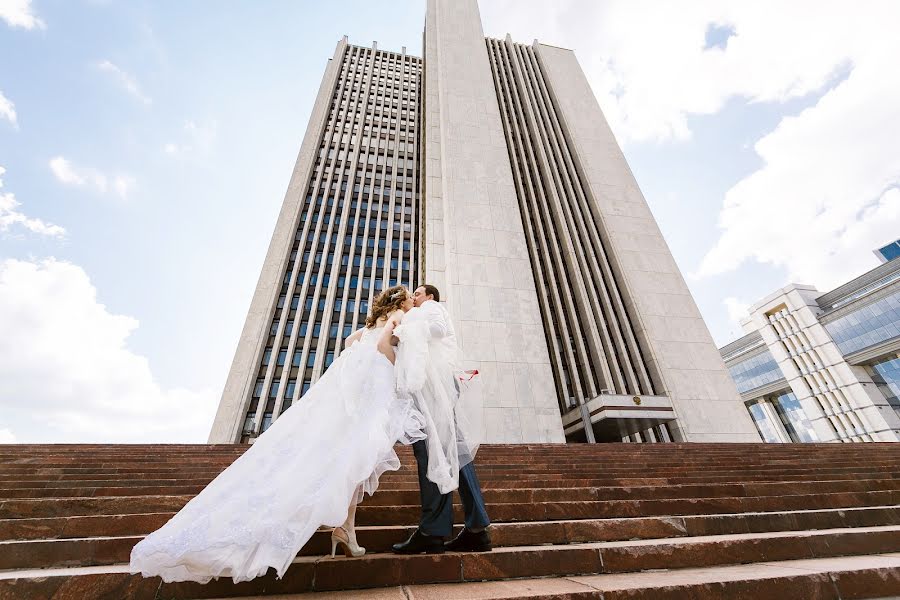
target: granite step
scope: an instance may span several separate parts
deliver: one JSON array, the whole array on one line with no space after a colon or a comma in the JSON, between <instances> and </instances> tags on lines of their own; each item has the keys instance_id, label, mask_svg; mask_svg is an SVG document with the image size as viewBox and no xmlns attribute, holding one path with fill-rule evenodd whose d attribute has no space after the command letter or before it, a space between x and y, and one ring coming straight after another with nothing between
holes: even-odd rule
<instances>
[{"instance_id":1,"label":"granite step","mask_svg":"<svg viewBox=\"0 0 900 600\"><path fill-rule=\"evenodd\" d=\"M538 543L539 539L548 538L557 543L618 539L611 536L639 537L649 535L636 533L648 529L654 536L661 526L673 534L702 535L716 533L738 533L760 531L815 529L900 524L900 506L869 506L853 508L689 515L670 515L578 520L495 522L495 527L500 529L499 545L519 545L525 543ZM72 516L48 518L0 520L0 541L28 541L99 537L140 536L156 530L168 521L175 512L91 516ZM387 550L387 542L380 541L383 534L394 540L413 525L391 525L387 526L361 526L359 530L364 547ZM608 536L594 539L578 536L578 523L582 523L586 535ZM313 544L313 549L303 549L304 553L324 552L325 546Z\"/></svg>"},{"instance_id":2,"label":"granite step","mask_svg":"<svg viewBox=\"0 0 900 600\"><path fill-rule=\"evenodd\" d=\"M114 597L143 598L209 598L292 593L479 581L497 581L526 578L620 574L651 570L709 567L777 561L822 559L846 556L881 555L900 552L900 526L806 531L700 536L671 540L644 540L572 544L565 546L527 546L496 549L490 553L405 556L374 553L363 557L330 559L317 556L299 556L280 581L271 574L236 585L229 580L217 580L205 585L188 582L161 584L157 578L144 579L127 573L127 565L0 571L0 598L53 598L59 600Z\"/></svg>"},{"instance_id":3,"label":"granite step","mask_svg":"<svg viewBox=\"0 0 900 600\"><path fill-rule=\"evenodd\" d=\"M900 504L900 491L896 490L742 497L676 498L640 500L636 499L592 501L510 503L496 503L489 506L491 517L498 521L555 520L573 518L599 518L672 515L712 514L807 509L844 508ZM0 501L0 520L88 515L106 515L177 511L193 497L189 495L154 495L150 496L125 496L65 498L11 499ZM371 506L364 503L358 508L357 521L360 525L407 525L417 522L420 508L418 504L383 506Z\"/></svg>"},{"instance_id":4,"label":"granite step","mask_svg":"<svg viewBox=\"0 0 900 600\"><path fill-rule=\"evenodd\" d=\"M734 483L722 484L684 484L663 486L653 485L529 489L523 488L502 490L487 488L486 501L490 503L515 503L553 501L640 499L741 496L851 492L882 490L900 490L900 479L872 479L864 481L827 480L803 482ZM197 495L209 482L186 485L153 484L145 480L145 485L107 486L20 487L10 488L0 484L0 499L9 498L84 497L151 495ZM368 504L385 506L417 503L419 498L417 490L388 490L376 495Z\"/></svg>"},{"instance_id":5,"label":"granite step","mask_svg":"<svg viewBox=\"0 0 900 600\"><path fill-rule=\"evenodd\" d=\"M270 575L237 585L227 580L208 584L169 584L128 574L126 562L134 543L166 522L189 499L247 449L237 445L34 445L0 446L0 600L45 597L57 600L100 598L202 598L304 593L303 598L326 597L315 591L359 588L333 598L421 598L649 598L714 597L786 598L875 597L896 594L900 553L900 444L828 445L697 444L613 445L485 445L476 464L493 521L494 553L404 557L387 553L390 544L405 537L419 517L416 467L409 447L397 448L404 467L383 477L379 492L359 507L360 540L371 552L361 559L322 558L329 548L328 531L317 532L281 581Z\"/></svg>"},{"instance_id":6,"label":"granite step","mask_svg":"<svg viewBox=\"0 0 900 600\"><path fill-rule=\"evenodd\" d=\"M854 469L811 471L807 470L791 473L783 473L773 469L757 472L678 474L667 473L654 475L627 473L600 476L571 473L557 473L541 476L503 477L478 475L485 487L542 487L593 486L681 484L710 484L836 480L900 479L900 471L887 471L861 467ZM185 472L103 473L85 473L13 475L0 478L0 487L7 489L22 487L40 487L97 486L105 482L141 482L151 480L160 480L181 483L198 483L210 481L221 472ZM414 489L417 485L417 478L413 473L398 475L389 473L382 478L383 489Z\"/></svg>"},{"instance_id":7,"label":"granite step","mask_svg":"<svg viewBox=\"0 0 900 600\"><path fill-rule=\"evenodd\" d=\"M900 595L900 553L879 555L776 561L761 563L621 574L612 574L462 583L409 585L366 590L362 596L358 590L348 591L282 595L279 600L519 600L693 600L776 599L834 600L887 598ZM246 596L243 600L263 600L272 596Z\"/></svg>"},{"instance_id":8,"label":"granite step","mask_svg":"<svg viewBox=\"0 0 900 600\"><path fill-rule=\"evenodd\" d=\"M618 519L594 519L513 523L493 523L491 533L494 544L500 547L528 546L537 544L560 545L623 540L673 538L694 536L791 531L900 525L900 507L870 507L858 509L688 516L641 517ZM122 522L105 529L103 521L95 517L87 517L95 528L77 537L32 537L28 539L3 538L0 542L0 570L98 565L128 562L132 548L145 534L158 528L174 513L158 513L151 519L135 519L133 523L140 531L122 532ZM392 544L404 539L413 531L413 526L385 526L381 527L360 527L357 534L360 544L370 552L389 552ZM330 551L330 530L319 530L300 552L301 556L322 555ZM36 524L26 524L25 532L35 535L39 530ZM63 518L59 526L71 525Z\"/></svg>"}]
</instances>

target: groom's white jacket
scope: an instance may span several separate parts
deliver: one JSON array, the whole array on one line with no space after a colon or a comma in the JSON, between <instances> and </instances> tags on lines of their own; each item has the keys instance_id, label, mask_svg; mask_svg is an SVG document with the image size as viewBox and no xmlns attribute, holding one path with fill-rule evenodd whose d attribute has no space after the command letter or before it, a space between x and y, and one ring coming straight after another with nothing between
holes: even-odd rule
<instances>
[{"instance_id":1,"label":"groom's white jacket","mask_svg":"<svg viewBox=\"0 0 900 600\"><path fill-rule=\"evenodd\" d=\"M428 478L437 484L442 493L447 493L458 487L458 470L472 461L480 441L480 397L475 403L466 393L466 386L459 380L460 358L456 335L449 313L443 305L434 301L428 301L405 314L401 324L395 331L399 341L395 370L399 394L412 397L425 419L426 442L429 456Z\"/></svg>"}]
</instances>

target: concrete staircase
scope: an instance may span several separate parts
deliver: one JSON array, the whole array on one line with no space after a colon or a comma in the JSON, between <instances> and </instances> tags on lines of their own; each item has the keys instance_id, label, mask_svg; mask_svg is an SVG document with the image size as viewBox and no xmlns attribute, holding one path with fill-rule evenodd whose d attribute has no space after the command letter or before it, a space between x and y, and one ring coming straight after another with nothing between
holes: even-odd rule
<instances>
[{"instance_id":1,"label":"concrete staircase","mask_svg":"<svg viewBox=\"0 0 900 600\"><path fill-rule=\"evenodd\" d=\"M145 534L159 527L246 448L239 446L169 445L0 445L0 600L50 598L55 600L217 598L287 595L308 598L438 599L532 599L803 598L818 599L879 598L900 595L900 444L862 444L854 445L606 444L483 446L477 464L491 517L495 549L492 553L397 556L388 553L390 544L404 538L418 519L418 494L411 451L401 448L402 471L385 476L381 490L358 509L359 541L370 553L360 559L327 559L328 532L319 531L280 581L271 575L237 585L228 580L202 585L188 583L169 584L128 574L129 550Z\"/></svg>"}]
</instances>

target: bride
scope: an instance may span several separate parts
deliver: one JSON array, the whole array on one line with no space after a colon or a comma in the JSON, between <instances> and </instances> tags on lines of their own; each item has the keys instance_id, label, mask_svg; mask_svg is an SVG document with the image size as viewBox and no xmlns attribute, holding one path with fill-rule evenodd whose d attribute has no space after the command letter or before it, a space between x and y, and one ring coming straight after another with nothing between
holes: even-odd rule
<instances>
[{"instance_id":1,"label":"bride","mask_svg":"<svg viewBox=\"0 0 900 600\"><path fill-rule=\"evenodd\" d=\"M332 533L332 558L340 545L347 556L361 556L366 551L357 544L354 526L356 506L366 493L375 493L381 473L399 468L400 463L393 447L398 440L406 445L425 438L423 418L410 399L400 400L395 393L393 331L413 304L406 287L396 285L382 292L375 300L365 326L347 338L344 351L309 391L274 423L252 446L164 525L137 544L131 552L130 570L148 577L159 576L166 582L190 580L205 583L216 577L231 577L235 583L263 575L272 566L281 578L301 548L321 525L335 527Z\"/></svg>"}]
</instances>

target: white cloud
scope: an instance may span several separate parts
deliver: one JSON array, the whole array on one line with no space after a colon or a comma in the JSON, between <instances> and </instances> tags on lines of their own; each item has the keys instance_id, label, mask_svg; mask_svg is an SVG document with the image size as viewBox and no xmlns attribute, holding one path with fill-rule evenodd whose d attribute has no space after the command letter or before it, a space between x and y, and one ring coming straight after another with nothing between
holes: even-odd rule
<instances>
[{"instance_id":1,"label":"white cloud","mask_svg":"<svg viewBox=\"0 0 900 600\"><path fill-rule=\"evenodd\" d=\"M201 125L192 120L189 120L184 123L182 136L184 139L181 144L172 142L164 144L164 153L175 156L185 156L191 154L206 154L211 150L218 133L218 123L214 120Z\"/></svg>"},{"instance_id":2,"label":"white cloud","mask_svg":"<svg viewBox=\"0 0 900 600\"><path fill-rule=\"evenodd\" d=\"M897 151L897 141L900 137L900 82L893 65L893 57L900 54L900 43L892 57L877 51L859 57L850 75L811 107L796 116L785 118L774 131L760 140L755 147L765 165L728 190L720 217L721 237L702 261L698 275L709 276L737 269L744 261L753 260L785 268L791 281L813 284L825 291L878 264L871 250L898 237L900 230L900 155Z\"/></svg>"},{"instance_id":3,"label":"white cloud","mask_svg":"<svg viewBox=\"0 0 900 600\"><path fill-rule=\"evenodd\" d=\"M119 84L124 89L130 94L142 102L148 105L152 103L152 99L143 93L135 77L110 61L105 59L97 63L97 68L104 72L109 73Z\"/></svg>"},{"instance_id":4,"label":"white cloud","mask_svg":"<svg viewBox=\"0 0 900 600\"><path fill-rule=\"evenodd\" d=\"M726 297L723 302L726 308L730 321L735 327L734 331L741 331L742 327L741 322L749 317L749 313L750 303L743 302L734 297Z\"/></svg>"},{"instance_id":5,"label":"white cloud","mask_svg":"<svg viewBox=\"0 0 900 600\"><path fill-rule=\"evenodd\" d=\"M68 160L60 156L51 159L49 163L52 171L59 181L66 184L79 185L83 185L87 182L86 178L81 175L76 171Z\"/></svg>"},{"instance_id":6,"label":"white cloud","mask_svg":"<svg viewBox=\"0 0 900 600\"><path fill-rule=\"evenodd\" d=\"M0 411L4 420L3 426L20 442L203 442L207 437L216 406L216 394L208 390L165 389L155 380L147 359L127 348L128 337L139 325L133 317L114 314L98 301L97 292L85 271L78 266L51 258L41 261L6 260L0 263L0 348Z\"/></svg>"},{"instance_id":7,"label":"white cloud","mask_svg":"<svg viewBox=\"0 0 900 600\"><path fill-rule=\"evenodd\" d=\"M13 102L6 98L4 94L0 90L0 118L6 118L14 127L18 128L17 116Z\"/></svg>"},{"instance_id":8,"label":"white cloud","mask_svg":"<svg viewBox=\"0 0 900 600\"><path fill-rule=\"evenodd\" d=\"M128 175L121 174L110 176L94 168L75 166L70 160L58 155L49 161L50 169L60 182L68 185L92 188L101 193L106 193L111 190L122 198L126 198L134 186L135 182L134 178Z\"/></svg>"},{"instance_id":9,"label":"white cloud","mask_svg":"<svg viewBox=\"0 0 900 600\"><path fill-rule=\"evenodd\" d=\"M900 20L900 4L888 0L874 1L863 4L802 0L786 3L771 0L755 2L708 0L668 3L651 0L612 0L604 2L565 0L549 3L538 0L481 0L486 33L499 37L509 31L517 41L529 43L533 38L574 49L611 126L623 141L655 141L690 138L689 116L716 114L730 98L779 102L822 89L865 48L880 45L886 55L896 48L895 24ZM711 26L734 30L725 47L706 48L706 34Z\"/></svg>"},{"instance_id":10,"label":"white cloud","mask_svg":"<svg viewBox=\"0 0 900 600\"><path fill-rule=\"evenodd\" d=\"M118 195L123 198L126 198L133 187L134 183L134 179L129 176L118 175L113 180L113 188Z\"/></svg>"},{"instance_id":11,"label":"white cloud","mask_svg":"<svg viewBox=\"0 0 900 600\"><path fill-rule=\"evenodd\" d=\"M20 226L34 233L51 237L64 237L65 229L59 226L45 222L40 219L29 217L18 210L21 205L16 199L14 193L0 191L0 233L5 233L9 231L15 226ZM5 168L0 166L0 177L5 173ZM0 190L3 186L3 181L0 179Z\"/></svg>"},{"instance_id":12,"label":"white cloud","mask_svg":"<svg viewBox=\"0 0 900 600\"><path fill-rule=\"evenodd\" d=\"M20 27L25 29L44 28L45 23L33 14L31 4L31 0L0 0L0 18L7 22L10 27Z\"/></svg>"},{"instance_id":13,"label":"white cloud","mask_svg":"<svg viewBox=\"0 0 900 600\"><path fill-rule=\"evenodd\" d=\"M744 261L755 260L784 269L792 280L828 288L877 264L870 250L895 237L900 229L897 206L900 183L900 72L895 68L900 45L895 26L900 20L900 2L876 0L862 4L800 0L785 3L772 0L754 2L710 0L662 3L651 0L612 0L608 2L480 0L487 35L498 36L509 30L517 41L530 42L533 37L574 49L612 128L623 142L685 141L691 138L690 117L716 114L730 101L779 103L821 93L814 106L795 116L788 116L754 146L764 165L728 191L720 217L721 236L702 261L698 276L710 276L738 268ZM710 27L726 28L734 32L721 47L706 48L706 34Z\"/></svg>"},{"instance_id":14,"label":"white cloud","mask_svg":"<svg viewBox=\"0 0 900 600\"><path fill-rule=\"evenodd\" d=\"M2 428L0 431L0 444L11 444L16 443L17 439L15 435L7 428Z\"/></svg>"}]
</instances>

